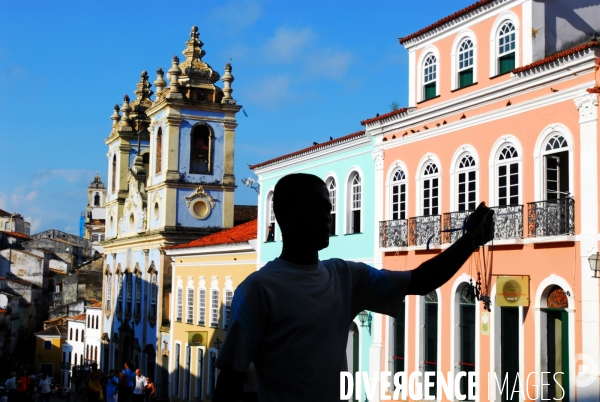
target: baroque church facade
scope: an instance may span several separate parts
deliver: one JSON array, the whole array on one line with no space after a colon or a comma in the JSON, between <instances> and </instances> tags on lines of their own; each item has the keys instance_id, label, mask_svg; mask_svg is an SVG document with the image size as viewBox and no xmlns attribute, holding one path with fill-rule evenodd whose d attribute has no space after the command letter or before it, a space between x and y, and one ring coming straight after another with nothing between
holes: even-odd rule
<instances>
[{"instance_id":1,"label":"baroque church facade","mask_svg":"<svg viewBox=\"0 0 600 402\"><path fill-rule=\"evenodd\" d=\"M237 113L241 108L231 96L231 64L227 63L222 76L201 59L205 55L197 28L193 26L183 54L186 58L181 64L175 55L165 81L163 69L158 68L154 94L147 73L143 71L135 93L136 99L131 102L127 94L121 106L116 105L112 117L112 130L105 142L108 148L108 181L106 191L106 238L103 244L106 262L103 278L104 319L101 369L122 368L124 362L130 361L146 375L155 379L158 396L166 396L168 389L169 353L171 341L169 335L171 302L171 258L164 255L163 247L186 243L219 230L234 226L234 143ZM220 78L223 82L223 89L215 85Z\"/></svg>"}]
</instances>

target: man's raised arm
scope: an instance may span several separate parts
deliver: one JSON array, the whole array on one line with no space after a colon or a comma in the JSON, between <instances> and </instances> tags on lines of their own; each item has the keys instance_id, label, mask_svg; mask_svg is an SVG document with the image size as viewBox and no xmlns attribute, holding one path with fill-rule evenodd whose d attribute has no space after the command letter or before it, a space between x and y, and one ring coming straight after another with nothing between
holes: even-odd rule
<instances>
[{"instance_id":1,"label":"man's raised arm","mask_svg":"<svg viewBox=\"0 0 600 402\"><path fill-rule=\"evenodd\" d=\"M412 270L410 283L407 290L407 294L421 295L425 295L438 288L451 279L467 260L472 253L480 246L493 239L494 235L494 226L493 217L494 211L489 208L482 202L474 212L468 218L465 225L466 233L446 250L435 257L423 263L417 268Z\"/></svg>"}]
</instances>

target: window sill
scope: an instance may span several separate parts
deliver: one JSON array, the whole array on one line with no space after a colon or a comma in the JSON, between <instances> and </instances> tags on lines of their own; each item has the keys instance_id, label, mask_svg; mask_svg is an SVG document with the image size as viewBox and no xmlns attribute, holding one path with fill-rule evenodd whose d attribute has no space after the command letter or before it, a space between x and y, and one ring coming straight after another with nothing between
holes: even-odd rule
<instances>
[{"instance_id":1,"label":"window sill","mask_svg":"<svg viewBox=\"0 0 600 402\"><path fill-rule=\"evenodd\" d=\"M440 95L437 95L437 96L424 100L423 100L419 102L417 102L417 105L428 102L429 101L436 99L440 97Z\"/></svg>"},{"instance_id":2,"label":"window sill","mask_svg":"<svg viewBox=\"0 0 600 402\"><path fill-rule=\"evenodd\" d=\"M498 74L489 78L491 80L504 76L511 73L513 71L509 71L504 73Z\"/></svg>"},{"instance_id":3,"label":"window sill","mask_svg":"<svg viewBox=\"0 0 600 402\"><path fill-rule=\"evenodd\" d=\"M473 86L478 85L478 82L474 82L474 83L458 88L451 91L451 93L452 93L468 88Z\"/></svg>"},{"instance_id":4,"label":"window sill","mask_svg":"<svg viewBox=\"0 0 600 402\"><path fill-rule=\"evenodd\" d=\"M271 240L269 241L265 241L264 244L275 243L277 242L275 240Z\"/></svg>"},{"instance_id":5,"label":"window sill","mask_svg":"<svg viewBox=\"0 0 600 402\"><path fill-rule=\"evenodd\" d=\"M338 237L338 235L336 234L332 235L328 236L330 237Z\"/></svg>"},{"instance_id":6,"label":"window sill","mask_svg":"<svg viewBox=\"0 0 600 402\"><path fill-rule=\"evenodd\" d=\"M362 232L358 232L356 233L347 233L343 235L345 236L358 235L363 234Z\"/></svg>"}]
</instances>

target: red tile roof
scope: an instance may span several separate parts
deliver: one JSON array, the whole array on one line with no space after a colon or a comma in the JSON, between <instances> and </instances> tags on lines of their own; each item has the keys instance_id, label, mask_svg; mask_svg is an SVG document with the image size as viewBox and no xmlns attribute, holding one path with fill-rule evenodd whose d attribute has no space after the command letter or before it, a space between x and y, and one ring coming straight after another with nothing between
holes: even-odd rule
<instances>
[{"instance_id":1,"label":"red tile roof","mask_svg":"<svg viewBox=\"0 0 600 402\"><path fill-rule=\"evenodd\" d=\"M399 43L403 44L408 41L430 31L447 23L478 8L482 6L495 1L496 0L481 0L444 18L414 33L399 39Z\"/></svg>"},{"instance_id":2,"label":"red tile roof","mask_svg":"<svg viewBox=\"0 0 600 402\"><path fill-rule=\"evenodd\" d=\"M176 249L200 247L247 242L257 238L257 220L252 220L252 221L215 233L182 245L164 247L164 249Z\"/></svg>"},{"instance_id":3,"label":"red tile roof","mask_svg":"<svg viewBox=\"0 0 600 402\"><path fill-rule=\"evenodd\" d=\"M407 108L403 108L385 114L380 116L361 121L361 125L366 125L376 121L382 120L391 117L395 115L401 114L407 111L409 109Z\"/></svg>"},{"instance_id":4,"label":"red tile roof","mask_svg":"<svg viewBox=\"0 0 600 402\"><path fill-rule=\"evenodd\" d=\"M80 314L75 316L69 317L67 317L67 320L76 321L85 321L86 315L87 314Z\"/></svg>"},{"instance_id":5,"label":"red tile roof","mask_svg":"<svg viewBox=\"0 0 600 402\"><path fill-rule=\"evenodd\" d=\"M9 232L5 231L4 233L9 236L20 239L26 240L30 240L31 238L27 235L22 233L14 232Z\"/></svg>"},{"instance_id":6,"label":"red tile roof","mask_svg":"<svg viewBox=\"0 0 600 402\"><path fill-rule=\"evenodd\" d=\"M284 160L294 158L294 157L309 153L314 152L323 148L355 138L360 137L365 135L365 131L360 131L348 135L319 144L291 153L269 160L258 164L249 166L250 169L253 170L260 167L268 165Z\"/></svg>"},{"instance_id":7,"label":"red tile roof","mask_svg":"<svg viewBox=\"0 0 600 402\"><path fill-rule=\"evenodd\" d=\"M587 89L587 92L592 93L594 93L599 94L600 92L600 86L598 86L591 88Z\"/></svg>"},{"instance_id":8,"label":"red tile roof","mask_svg":"<svg viewBox=\"0 0 600 402\"><path fill-rule=\"evenodd\" d=\"M252 220L257 219L257 211L258 207L253 205L234 205L234 225L238 226L237 225L248 222Z\"/></svg>"},{"instance_id":9,"label":"red tile roof","mask_svg":"<svg viewBox=\"0 0 600 402\"><path fill-rule=\"evenodd\" d=\"M559 52L540 60L525 66L511 70L515 74L527 71L532 69L552 62L571 55L588 49L599 45L597 41L593 40L588 42L563 51Z\"/></svg>"}]
</instances>

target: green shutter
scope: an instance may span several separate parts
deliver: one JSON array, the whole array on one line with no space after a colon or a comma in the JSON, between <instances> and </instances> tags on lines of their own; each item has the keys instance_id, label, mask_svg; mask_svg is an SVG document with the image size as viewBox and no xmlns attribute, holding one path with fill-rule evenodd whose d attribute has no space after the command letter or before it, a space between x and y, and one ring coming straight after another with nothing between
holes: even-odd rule
<instances>
[{"instance_id":1,"label":"green shutter","mask_svg":"<svg viewBox=\"0 0 600 402\"><path fill-rule=\"evenodd\" d=\"M466 70L459 72L459 88L462 88L473 84L473 69L471 68Z\"/></svg>"},{"instance_id":2,"label":"green shutter","mask_svg":"<svg viewBox=\"0 0 600 402\"><path fill-rule=\"evenodd\" d=\"M502 74L507 73L511 71L515 68L515 54L514 52L503 56L499 58L499 74Z\"/></svg>"},{"instance_id":3,"label":"green shutter","mask_svg":"<svg viewBox=\"0 0 600 402\"><path fill-rule=\"evenodd\" d=\"M520 358L518 350L519 340L519 307L501 307L501 382L507 375L508 379L508 387L504 389L501 398L502 402L507 402L511 400L510 398L519 368L519 364ZM520 393L515 394L513 399L518 400L519 396L523 390L517 389Z\"/></svg>"},{"instance_id":4,"label":"green shutter","mask_svg":"<svg viewBox=\"0 0 600 402\"><path fill-rule=\"evenodd\" d=\"M433 83L426 84L424 90L425 88L425 98L424 100L432 99L432 98L436 97L437 93L436 88L436 82L431 82Z\"/></svg>"}]
</instances>

